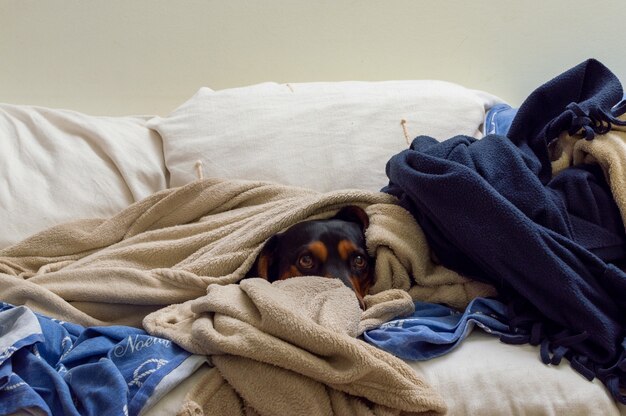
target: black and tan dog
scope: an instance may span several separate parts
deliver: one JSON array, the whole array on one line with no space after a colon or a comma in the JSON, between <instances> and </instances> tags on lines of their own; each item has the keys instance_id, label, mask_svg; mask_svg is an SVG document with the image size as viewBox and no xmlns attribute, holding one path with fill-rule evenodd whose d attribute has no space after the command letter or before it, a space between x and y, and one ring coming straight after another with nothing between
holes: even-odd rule
<instances>
[{"instance_id":1,"label":"black and tan dog","mask_svg":"<svg viewBox=\"0 0 626 416\"><path fill-rule=\"evenodd\" d=\"M298 276L320 276L338 279L354 291L362 308L364 309L364 297L374 282L373 259L369 257L366 249L364 233L369 224L369 219L364 210L356 206L345 206L331 219L306 221L295 224L283 232L272 236L264 246L248 276L255 275L272 282Z\"/></svg>"}]
</instances>

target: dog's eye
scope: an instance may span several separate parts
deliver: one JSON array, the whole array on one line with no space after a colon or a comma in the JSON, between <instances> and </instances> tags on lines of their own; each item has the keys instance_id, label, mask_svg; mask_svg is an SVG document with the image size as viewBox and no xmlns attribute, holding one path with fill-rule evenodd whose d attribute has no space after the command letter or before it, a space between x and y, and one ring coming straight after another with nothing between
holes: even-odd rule
<instances>
[{"instance_id":1,"label":"dog's eye","mask_svg":"<svg viewBox=\"0 0 626 416\"><path fill-rule=\"evenodd\" d=\"M353 257L352 262L353 267L357 268L358 269L363 269L367 267L367 262L364 256L360 255L357 255Z\"/></svg>"},{"instance_id":2,"label":"dog's eye","mask_svg":"<svg viewBox=\"0 0 626 416\"><path fill-rule=\"evenodd\" d=\"M314 257L309 254L304 254L299 257L298 261L298 265L302 268L306 269L310 269L314 267L315 263L314 259L312 258Z\"/></svg>"}]
</instances>

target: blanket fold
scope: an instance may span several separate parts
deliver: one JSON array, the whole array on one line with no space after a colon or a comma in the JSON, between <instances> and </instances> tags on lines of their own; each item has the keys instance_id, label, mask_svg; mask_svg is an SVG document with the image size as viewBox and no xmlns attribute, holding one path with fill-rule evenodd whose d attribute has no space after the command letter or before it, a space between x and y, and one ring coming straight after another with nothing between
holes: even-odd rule
<instances>
[{"instance_id":1,"label":"blanket fold","mask_svg":"<svg viewBox=\"0 0 626 416\"><path fill-rule=\"evenodd\" d=\"M180 413L235 414L257 415L305 414L333 414L380 415L443 413L446 407L439 396L402 361L355 338L365 330L379 326L383 321L413 312L413 299L445 303L462 309L475 297L496 294L492 286L470 280L432 262L424 235L410 213L398 205L395 197L382 193L352 190L323 193L268 183L207 179L164 191L136 203L112 218L83 220L50 228L0 252L0 298L7 302L26 305L49 316L87 326L118 324L143 326L152 334L161 334L190 351L209 355L215 368L208 373L207 390L195 390ZM299 221L329 217L348 204L363 207L371 219L366 234L368 252L376 258L376 282L365 301L369 308L362 314L353 292L336 280L310 276L279 282L274 286L259 278L244 279L267 239Z\"/></svg>"},{"instance_id":2,"label":"blanket fold","mask_svg":"<svg viewBox=\"0 0 626 416\"><path fill-rule=\"evenodd\" d=\"M612 130L596 137L592 140L583 140L582 135L569 135L566 131L559 136L559 142L561 151L557 158L552 163L552 171L555 176L571 166L586 164L598 164L602 169L614 199L620 211L623 224L626 224L626 126L613 126Z\"/></svg>"},{"instance_id":3,"label":"blanket fold","mask_svg":"<svg viewBox=\"0 0 626 416\"><path fill-rule=\"evenodd\" d=\"M270 183L205 179L174 189L165 190L136 203L112 218L83 220L54 227L0 251L0 298L10 303L26 305L49 316L87 326L119 324L145 327L149 332L162 334L190 351L209 355L215 368L209 372L208 390L194 390L181 413L231 414L261 415L294 414L335 414L380 415L442 413L446 409L440 397L400 360L354 337L386 320L413 312L413 299L445 303L462 309L475 297L496 294L492 286L471 280L433 263L424 235L410 213L398 206L396 198L383 193L350 190L322 193ZM368 250L376 259L376 282L365 301L369 309L362 314L355 294L335 280L311 277L288 280L275 287L263 279L244 279L267 239L299 221L329 217L348 204L364 207L371 220L366 235Z\"/></svg>"},{"instance_id":4,"label":"blanket fold","mask_svg":"<svg viewBox=\"0 0 626 416\"><path fill-rule=\"evenodd\" d=\"M163 307L203 296L210 284L233 284L243 278L252 265L264 242L274 234L302 220L331 217L342 206L353 204L363 206L371 217L371 226L368 230L368 251L377 257L377 282L373 290L374 294L392 288L408 290L415 299L447 303L462 309L474 296L487 296L496 292L489 286L468 280L446 269L436 267L430 260L428 248L417 225L408 212L397 206L395 198L382 193L353 190L320 193L305 189L260 182L205 179L179 188L164 190L132 205L110 219L89 219L56 226L0 251L0 299L15 304L25 304L42 313L86 326L112 324L139 326L144 316Z\"/></svg>"},{"instance_id":5,"label":"blanket fold","mask_svg":"<svg viewBox=\"0 0 626 416\"><path fill-rule=\"evenodd\" d=\"M393 157L386 166L390 182L385 191L397 197L403 206L410 210L428 237L431 248L445 266L464 274L495 285L509 305L508 315L512 327L520 330L519 336L504 338L510 342L541 345L541 358L546 363L558 364L564 358L569 359L573 367L588 378L599 377L618 401L625 403L624 384L626 321L626 273L622 268L626 259L624 167L626 162L622 136L625 123L612 108L622 97L621 84L608 69L596 61L591 60L575 67L535 90L519 109L507 136L488 135L480 140L460 135L443 142L424 136L415 138L410 148ZM559 144L562 152L561 159L552 160ZM559 136L577 136L560 144Z\"/></svg>"},{"instance_id":6,"label":"blanket fold","mask_svg":"<svg viewBox=\"0 0 626 416\"><path fill-rule=\"evenodd\" d=\"M272 284L260 278L243 280L239 285L211 285L204 297L179 305L175 305L147 316L143 324L150 333L165 336L193 352L210 355L218 373L212 375L215 394L205 398L206 402L198 405L208 414L214 414L218 397L227 408L242 408L244 404L260 415L327 414L353 414L357 415L442 413L446 409L440 397L402 361L356 338L362 315L357 299L350 290L337 280L318 277L298 277ZM227 381L236 394L225 394L219 377Z\"/></svg>"}]
</instances>

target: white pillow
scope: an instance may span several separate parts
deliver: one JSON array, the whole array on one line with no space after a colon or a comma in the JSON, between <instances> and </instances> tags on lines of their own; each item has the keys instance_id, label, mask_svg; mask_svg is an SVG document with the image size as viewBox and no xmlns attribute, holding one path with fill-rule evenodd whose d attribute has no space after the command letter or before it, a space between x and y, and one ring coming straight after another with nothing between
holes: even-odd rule
<instances>
[{"instance_id":1,"label":"white pillow","mask_svg":"<svg viewBox=\"0 0 626 416\"><path fill-rule=\"evenodd\" d=\"M167 187L160 136L145 126L148 117L95 117L71 111L27 106L0 104L0 227L0 248L13 244L36 232L59 223L80 218L109 217L136 201Z\"/></svg>"},{"instance_id":2,"label":"white pillow","mask_svg":"<svg viewBox=\"0 0 626 416\"><path fill-rule=\"evenodd\" d=\"M202 88L189 100L167 117L150 120L148 126L158 131L163 138L165 162L171 176L170 186L179 186L196 179L195 163L200 159L203 163L204 176L211 177L266 180L325 191L347 188L357 188L376 191L387 184L385 165L390 157L409 146L400 121L405 120L408 142L418 135L430 135L442 141L460 133L480 138L486 109L501 101L494 96L442 81L388 81L384 82L347 82L282 84L268 83L219 91Z\"/></svg>"}]
</instances>

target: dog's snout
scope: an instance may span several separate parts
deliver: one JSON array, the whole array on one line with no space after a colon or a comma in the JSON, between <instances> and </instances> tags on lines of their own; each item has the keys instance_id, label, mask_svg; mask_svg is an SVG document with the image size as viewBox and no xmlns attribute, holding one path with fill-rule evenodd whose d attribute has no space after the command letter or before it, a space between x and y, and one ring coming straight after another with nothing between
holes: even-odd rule
<instances>
[{"instance_id":1,"label":"dog's snout","mask_svg":"<svg viewBox=\"0 0 626 416\"><path fill-rule=\"evenodd\" d=\"M365 310L365 304L363 299L366 294L362 286L358 277L352 275L347 271L345 267L329 264L326 268L326 273L323 275L328 278L334 278L340 280L343 284L354 292L357 298L362 309Z\"/></svg>"}]
</instances>

